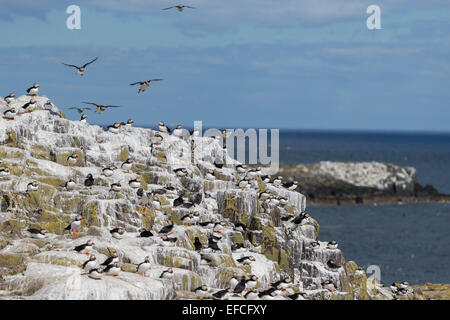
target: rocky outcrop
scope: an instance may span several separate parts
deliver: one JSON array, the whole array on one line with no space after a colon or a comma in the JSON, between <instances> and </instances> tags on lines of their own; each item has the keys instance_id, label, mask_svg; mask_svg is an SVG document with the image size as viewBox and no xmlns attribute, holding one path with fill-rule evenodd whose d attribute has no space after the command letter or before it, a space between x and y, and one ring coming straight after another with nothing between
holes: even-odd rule
<instances>
[{"instance_id":1,"label":"rocky outcrop","mask_svg":"<svg viewBox=\"0 0 450 320\"><path fill-rule=\"evenodd\" d=\"M450 197L441 194L431 186L421 186L417 181L417 173L414 167L400 167L389 163L369 162L334 162L324 161L313 164L301 164L294 166L282 166L279 173L286 179L291 179L300 181L297 190L307 196L310 204L318 203L331 204L367 204L383 202L449 201Z\"/></svg>"},{"instance_id":2,"label":"rocky outcrop","mask_svg":"<svg viewBox=\"0 0 450 320\"><path fill-rule=\"evenodd\" d=\"M123 126L118 133L106 131L101 127L67 119L59 109L46 103L48 98L37 96L38 106L32 113L19 113L13 121L0 120L0 167L10 169L0 179L0 299L171 299L198 298L193 291L204 283L208 288L208 297L219 289L227 288L233 274L258 277L257 289L268 289L272 283L286 277L291 279L288 289L274 298L286 300L289 293L301 292L308 299L390 299L376 283L371 288L365 274L353 263L346 263L341 250L327 248L327 242L319 241L314 249L309 245L319 239L319 224L311 216L298 223L288 222L306 210L306 198L303 194L259 182L251 188L240 189L236 184L242 177L235 169L237 162L230 158L215 138L181 138L165 134L160 146L151 144L159 141L154 130ZM87 258L73 249L89 240L95 243L90 251L100 263L114 252L118 254L121 270L119 277L104 276L100 282L87 277L80 268ZM220 238L217 243L220 250L204 249L196 251L194 245L195 237L206 247L213 232ZM64 229L78 214L84 217L79 235L71 234ZM152 265L145 278L136 274L136 266L148 256ZM283 197L288 203L266 204L259 196L264 190L270 190L271 198ZM141 189L156 198L145 201L128 182L139 177ZM176 242L165 241L160 233L169 220L175 224L168 237L177 238ZM33 239L28 228L48 229L49 233L43 239ZM173 201L181 195L187 202L202 197L196 204L175 206ZM126 231L121 239L114 238L109 231L118 226ZM147 238L138 237L139 228L151 229L155 236ZM110 178L102 174L102 168L113 165L118 168ZM160 279L161 272L170 267L174 270L172 279ZM20 97L9 105L19 110L28 97ZM180 218L194 213L197 221L191 226ZM217 157L223 157L227 165L219 169L212 164ZM129 158L134 161L130 170L121 170L121 164ZM94 186L86 187L84 182L88 173L94 176ZM188 175L181 177L176 175L173 169L186 168ZM75 180L75 187L69 191L64 186L69 179ZM32 180L38 183L38 190L26 190ZM111 184L121 182L120 191L111 191ZM75 163L69 165L68 158L72 153L78 156ZM206 169L214 170L215 179L205 175ZM254 257L247 263L241 263L239 259L246 256ZM222 223L202 226L197 223L208 221ZM332 259L340 268L329 268L328 263ZM0 100L0 112L8 107ZM323 284L326 280L334 282L331 287Z\"/></svg>"}]
</instances>

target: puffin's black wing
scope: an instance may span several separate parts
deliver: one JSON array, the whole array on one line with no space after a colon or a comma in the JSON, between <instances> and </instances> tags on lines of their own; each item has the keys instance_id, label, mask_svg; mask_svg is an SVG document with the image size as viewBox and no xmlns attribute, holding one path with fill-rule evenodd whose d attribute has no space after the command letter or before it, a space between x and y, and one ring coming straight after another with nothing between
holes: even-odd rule
<instances>
[{"instance_id":1,"label":"puffin's black wing","mask_svg":"<svg viewBox=\"0 0 450 320\"><path fill-rule=\"evenodd\" d=\"M82 270L83 269L86 267L87 263L88 263L92 260L88 259L90 260L85 261L82 266Z\"/></svg>"},{"instance_id":2,"label":"puffin's black wing","mask_svg":"<svg viewBox=\"0 0 450 320\"><path fill-rule=\"evenodd\" d=\"M27 231L33 234L39 234L40 232L40 230L32 228L28 229Z\"/></svg>"},{"instance_id":3,"label":"puffin's black wing","mask_svg":"<svg viewBox=\"0 0 450 320\"><path fill-rule=\"evenodd\" d=\"M107 272L114 266L113 264L109 264L109 266L108 264L104 270L102 271Z\"/></svg>"},{"instance_id":4,"label":"puffin's black wing","mask_svg":"<svg viewBox=\"0 0 450 320\"><path fill-rule=\"evenodd\" d=\"M161 273L161 274L159 278L163 278L163 275L167 272L169 271L165 270Z\"/></svg>"},{"instance_id":5,"label":"puffin's black wing","mask_svg":"<svg viewBox=\"0 0 450 320\"><path fill-rule=\"evenodd\" d=\"M154 79L149 80L150 82L153 81L161 81L165 79L160 78L156 78Z\"/></svg>"},{"instance_id":6,"label":"puffin's black wing","mask_svg":"<svg viewBox=\"0 0 450 320\"><path fill-rule=\"evenodd\" d=\"M83 245L76 246L74 249L74 250L79 252L80 251L81 251L86 248L86 244L81 244Z\"/></svg>"},{"instance_id":7,"label":"puffin's black wing","mask_svg":"<svg viewBox=\"0 0 450 320\"><path fill-rule=\"evenodd\" d=\"M94 106L99 107L99 105L95 103L89 102L82 102L82 103L94 105Z\"/></svg>"},{"instance_id":8,"label":"puffin's black wing","mask_svg":"<svg viewBox=\"0 0 450 320\"><path fill-rule=\"evenodd\" d=\"M184 5L183 7L188 8L197 9L194 7Z\"/></svg>"},{"instance_id":9,"label":"puffin's black wing","mask_svg":"<svg viewBox=\"0 0 450 320\"><path fill-rule=\"evenodd\" d=\"M144 82L139 81L137 82L129 84L132 86L138 84L142 85Z\"/></svg>"},{"instance_id":10,"label":"puffin's black wing","mask_svg":"<svg viewBox=\"0 0 450 320\"><path fill-rule=\"evenodd\" d=\"M71 224L72 223L68 224L64 230L70 231L71 229Z\"/></svg>"},{"instance_id":11,"label":"puffin's black wing","mask_svg":"<svg viewBox=\"0 0 450 320\"><path fill-rule=\"evenodd\" d=\"M112 263L112 262L114 258L112 257L108 257L101 265L107 266Z\"/></svg>"},{"instance_id":12,"label":"puffin's black wing","mask_svg":"<svg viewBox=\"0 0 450 320\"><path fill-rule=\"evenodd\" d=\"M88 65L94 62L99 58L97 56L96 58L89 62L83 65L83 69L84 68Z\"/></svg>"},{"instance_id":13,"label":"puffin's black wing","mask_svg":"<svg viewBox=\"0 0 450 320\"><path fill-rule=\"evenodd\" d=\"M176 6L172 6L170 7L161 9L163 10L167 10L173 8L177 7Z\"/></svg>"},{"instance_id":14,"label":"puffin's black wing","mask_svg":"<svg viewBox=\"0 0 450 320\"><path fill-rule=\"evenodd\" d=\"M106 108L116 108L121 106L108 105L103 106Z\"/></svg>"},{"instance_id":15,"label":"puffin's black wing","mask_svg":"<svg viewBox=\"0 0 450 320\"><path fill-rule=\"evenodd\" d=\"M76 68L76 69L80 69L78 66L70 64L62 63L63 65Z\"/></svg>"}]
</instances>

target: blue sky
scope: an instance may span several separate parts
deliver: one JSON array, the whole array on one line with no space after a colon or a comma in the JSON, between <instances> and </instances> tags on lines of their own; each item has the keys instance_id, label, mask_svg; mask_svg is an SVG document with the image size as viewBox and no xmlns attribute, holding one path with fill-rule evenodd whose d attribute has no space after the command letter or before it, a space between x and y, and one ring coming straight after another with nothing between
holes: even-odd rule
<instances>
[{"instance_id":1,"label":"blue sky","mask_svg":"<svg viewBox=\"0 0 450 320\"><path fill-rule=\"evenodd\" d=\"M138 125L153 125L161 120L171 125L181 124L192 127L194 120L202 120L205 127L253 127L276 128L434 131L450 131L449 85L450 81L450 2L439 0L370 0L286 0L282 1L268 0L187 0L181 3L198 8L180 13L175 10L161 11L165 7L178 4L169 0L73 1L24 0L0 1L0 59L0 94L5 96L11 92L21 94L34 82L41 83L41 93L46 95L72 119L78 119L78 114L65 109L71 106L82 106L81 101L122 105L120 109L109 110L101 115L90 113L89 122L105 124L133 118ZM366 25L366 7L374 3L381 7L382 30L367 30ZM66 7L72 4L81 6L81 30L67 30L66 25ZM166 79L153 85L143 94L137 96L137 87L130 87L129 83L156 77ZM99 60L88 67L86 75L82 78L60 63L82 64L97 56Z\"/></svg>"}]
</instances>

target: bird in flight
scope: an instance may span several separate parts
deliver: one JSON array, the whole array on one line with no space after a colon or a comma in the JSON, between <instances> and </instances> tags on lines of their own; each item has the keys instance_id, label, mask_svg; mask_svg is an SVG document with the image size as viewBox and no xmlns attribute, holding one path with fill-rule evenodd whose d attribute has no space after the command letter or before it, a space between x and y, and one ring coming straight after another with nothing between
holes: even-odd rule
<instances>
[{"instance_id":1,"label":"bird in flight","mask_svg":"<svg viewBox=\"0 0 450 320\"><path fill-rule=\"evenodd\" d=\"M134 85L139 84L140 86L139 90L138 91L138 95L141 92L145 92L145 90L149 87L151 82L154 81L160 81L164 79L162 79L156 78L158 79L153 79L146 81L140 81L133 83L129 84L133 86Z\"/></svg>"},{"instance_id":2,"label":"bird in flight","mask_svg":"<svg viewBox=\"0 0 450 320\"><path fill-rule=\"evenodd\" d=\"M179 4L181 5L173 6L167 8L161 9L164 10L168 10L173 8L177 8L179 12L182 12L184 8L188 8L195 9L194 7L186 6L187 5L183 5Z\"/></svg>"},{"instance_id":3,"label":"bird in flight","mask_svg":"<svg viewBox=\"0 0 450 320\"><path fill-rule=\"evenodd\" d=\"M67 66L76 68L78 70L75 72L81 76L83 76L87 66L92 63L96 61L98 58L97 56L96 58L80 67L77 67L79 66L63 63L61 63Z\"/></svg>"},{"instance_id":4,"label":"bird in flight","mask_svg":"<svg viewBox=\"0 0 450 320\"><path fill-rule=\"evenodd\" d=\"M70 109L77 110L79 114L80 112L80 114L82 113L86 110L90 110L92 109L88 107L84 108L70 107L71 108L67 108Z\"/></svg>"},{"instance_id":5,"label":"bird in flight","mask_svg":"<svg viewBox=\"0 0 450 320\"><path fill-rule=\"evenodd\" d=\"M99 114L103 113L108 108L117 108L121 106L105 105L100 105L95 103L89 102L83 102L81 103L90 104L96 106L96 108L95 112Z\"/></svg>"}]
</instances>

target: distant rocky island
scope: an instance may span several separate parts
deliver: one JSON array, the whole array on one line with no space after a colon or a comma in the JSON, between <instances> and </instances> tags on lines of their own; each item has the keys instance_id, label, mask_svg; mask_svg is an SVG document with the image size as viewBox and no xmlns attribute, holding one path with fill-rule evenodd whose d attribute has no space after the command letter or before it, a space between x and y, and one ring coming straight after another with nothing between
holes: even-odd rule
<instances>
[{"instance_id":1,"label":"distant rocky island","mask_svg":"<svg viewBox=\"0 0 450 320\"><path fill-rule=\"evenodd\" d=\"M309 205L319 204L342 205L390 203L429 202L450 201L450 195L442 194L431 185L423 186L417 182L417 173L414 167L401 167L390 163L368 162L335 162L324 161L313 164L301 164L293 166L281 166L280 175L286 180L298 180L297 191L307 196Z\"/></svg>"}]
</instances>

